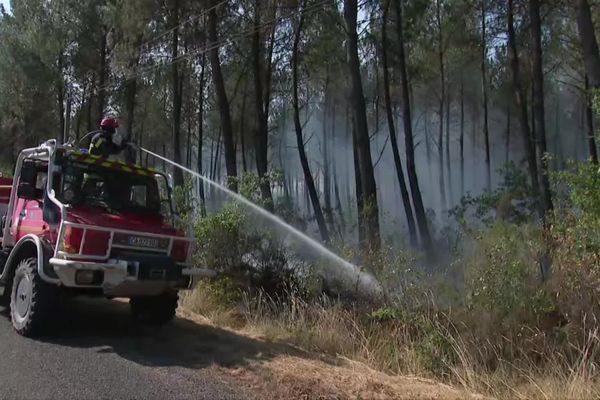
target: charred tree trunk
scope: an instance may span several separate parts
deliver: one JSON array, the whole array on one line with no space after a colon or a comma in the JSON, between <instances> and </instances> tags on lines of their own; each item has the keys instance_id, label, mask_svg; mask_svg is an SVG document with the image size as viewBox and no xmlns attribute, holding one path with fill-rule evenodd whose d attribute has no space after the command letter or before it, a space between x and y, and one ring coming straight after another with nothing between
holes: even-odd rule
<instances>
[{"instance_id":1,"label":"charred tree trunk","mask_svg":"<svg viewBox=\"0 0 600 400\"><path fill-rule=\"evenodd\" d=\"M244 91L241 108L240 115L240 126L239 130L240 138L241 151L242 163L243 172L247 172L248 170L246 157L245 134L244 130L245 130L246 113L247 91L246 84L244 87Z\"/></svg>"},{"instance_id":2,"label":"charred tree trunk","mask_svg":"<svg viewBox=\"0 0 600 400\"><path fill-rule=\"evenodd\" d=\"M511 108L508 104L506 113L507 117L506 133L505 144L505 163L508 163L510 159L510 149L511 127Z\"/></svg>"},{"instance_id":3,"label":"charred tree trunk","mask_svg":"<svg viewBox=\"0 0 600 400\"><path fill-rule=\"evenodd\" d=\"M382 46L381 51L383 74L384 95L387 119L391 145L396 171L396 173L400 188L402 200L408 225L411 244L414 246L418 245L416 224L414 219L410 196L405 179L403 168L398 145L396 132L393 115L393 111L390 92L390 83L388 65L387 44L388 46L387 33L387 14L389 7L389 0L387 0L383 13L382 30Z\"/></svg>"},{"instance_id":4,"label":"charred tree trunk","mask_svg":"<svg viewBox=\"0 0 600 400\"><path fill-rule=\"evenodd\" d=\"M444 124L444 108L446 84L445 79L445 65L444 60L443 37L441 14L441 7L440 0L436 0L436 19L438 26L438 56L440 76L439 118L438 145L439 171L439 181L442 210L447 210L448 206L446 196L446 188L444 175L444 157L443 146Z\"/></svg>"},{"instance_id":5,"label":"charred tree trunk","mask_svg":"<svg viewBox=\"0 0 600 400\"><path fill-rule=\"evenodd\" d=\"M464 196L465 192L465 183L464 174L465 170L464 147L465 119L464 106L464 82L461 78L460 99L460 136L459 140L460 152L460 168L461 190L461 196Z\"/></svg>"},{"instance_id":6,"label":"charred tree trunk","mask_svg":"<svg viewBox=\"0 0 600 400\"><path fill-rule=\"evenodd\" d=\"M212 7L209 13L208 22L208 37L210 45L209 58L211 66L213 85L215 89L221 123L221 128L225 152L225 157L228 187L233 191L237 191L237 176L236 153L234 146L233 133L233 128L229 104L225 87L219 56L219 50L217 32L217 15L215 7L214 0L211 3Z\"/></svg>"},{"instance_id":7,"label":"charred tree trunk","mask_svg":"<svg viewBox=\"0 0 600 400\"><path fill-rule=\"evenodd\" d=\"M324 91L323 117L322 134L323 176L324 213L328 224L330 228L333 227L333 214L331 198L331 190L329 150L327 127L328 109L329 105L328 96L328 82L329 78L327 75L326 79Z\"/></svg>"},{"instance_id":8,"label":"charred tree trunk","mask_svg":"<svg viewBox=\"0 0 600 400\"><path fill-rule=\"evenodd\" d=\"M595 89L600 88L600 57L598 45L589 4L587 0L576 0L577 22L579 34L582 46L586 72L591 86Z\"/></svg>"},{"instance_id":9,"label":"charred tree trunk","mask_svg":"<svg viewBox=\"0 0 600 400\"><path fill-rule=\"evenodd\" d=\"M360 211L363 215L368 248L378 249L380 245L379 218L376 184L371 154L365 99L363 91L358 50L357 16L358 12L357 0L344 0L344 18L346 26L347 42L347 59L350 76L351 100L356 135L358 159L361 180L363 203Z\"/></svg>"},{"instance_id":10,"label":"charred tree trunk","mask_svg":"<svg viewBox=\"0 0 600 400\"><path fill-rule=\"evenodd\" d=\"M300 15L297 27L295 33L292 58L293 80L293 96L294 124L299 155L305 182L322 240L328 243L329 239L329 234L318 196L313 177L311 173L307 156L305 152L304 141L300 119L298 87L299 46L302 35L302 31L304 23L306 4L306 0L302 0L300 6Z\"/></svg>"},{"instance_id":11,"label":"charred tree trunk","mask_svg":"<svg viewBox=\"0 0 600 400\"><path fill-rule=\"evenodd\" d=\"M449 207L452 207L454 203L454 195L452 173L451 165L450 148L450 107L451 103L450 90L450 84L447 88L446 109L446 138L445 149L446 153L445 155L447 174L448 172L448 179L447 183L449 198Z\"/></svg>"},{"instance_id":12,"label":"charred tree trunk","mask_svg":"<svg viewBox=\"0 0 600 400\"><path fill-rule=\"evenodd\" d=\"M359 243L363 243L367 240L366 227L365 227L363 210L364 202L364 198L361 178L357 138L356 137L356 131L353 125L352 131L353 147L353 157L355 177L355 184L356 200L357 210L358 232L358 237Z\"/></svg>"},{"instance_id":13,"label":"charred tree trunk","mask_svg":"<svg viewBox=\"0 0 600 400\"><path fill-rule=\"evenodd\" d=\"M518 110L518 118L523 142L528 164L529 173L535 198L539 201L539 184L534 144L532 141L530 128L528 120L526 97L521 80L518 53L516 45L515 31L514 29L513 0L508 0L507 23L508 42L510 66L516 103Z\"/></svg>"},{"instance_id":14,"label":"charred tree trunk","mask_svg":"<svg viewBox=\"0 0 600 400\"><path fill-rule=\"evenodd\" d=\"M401 0L394 0L397 18L397 26L399 59L402 88L405 145L407 168L407 173L411 191L416 218L420 233L422 246L432 257L432 243L417 175L415 161L413 136L411 114L409 89L404 42L402 7Z\"/></svg>"},{"instance_id":15,"label":"charred tree trunk","mask_svg":"<svg viewBox=\"0 0 600 400\"><path fill-rule=\"evenodd\" d=\"M594 119L592 106L593 94L590 90L589 84L589 80L587 74L585 76L585 96L586 122L588 145L590 159L593 164L598 164L598 153L595 139L594 124Z\"/></svg>"},{"instance_id":16,"label":"charred tree trunk","mask_svg":"<svg viewBox=\"0 0 600 400\"><path fill-rule=\"evenodd\" d=\"M481 64L482 91L483 103L483 127L485 151L486 173L486 189L491 192L492 187L491 180L491 168L490 151L489 128L488 106L487 73L487 45L486 22L486 7L485 0L481 0L481 21L482 35Z\"/></svg>"},{"instance_id":17,"label":"charred tree trunk","mask_svg":"<svg viewBox=\"0 0 600 400\"><path fill-rule=\"evenodd\" d=\"M267 116L264 107L265 101L263 96L264 92L264 88L262 82L263 69L261 61L262 57L261 26L261 0L255 0L254 4L255 8L254 23L254 29L252 41L252 56L253 62L256 121L256 139L255 141L257 170L260 181L261 197L267 208L273 209L273 201L268 174L268 133Z\"/></svg>"},{"instance_id":18,"label":"charred tree trunk","mask_svg":"<svg viewBox=\"0 0 600 400\"><path fill-rule=\"evenodd\" d=\"M530 0L530 14L532 30L533 68L533 82L534 94L533 111L535 116L536 130L536 149L542 207L544 217L553 207L549 182L548 163L546 159L547 151L545 124L543 73L542 54L540 4L539 0Z\"/></svg>"}]
</instances>

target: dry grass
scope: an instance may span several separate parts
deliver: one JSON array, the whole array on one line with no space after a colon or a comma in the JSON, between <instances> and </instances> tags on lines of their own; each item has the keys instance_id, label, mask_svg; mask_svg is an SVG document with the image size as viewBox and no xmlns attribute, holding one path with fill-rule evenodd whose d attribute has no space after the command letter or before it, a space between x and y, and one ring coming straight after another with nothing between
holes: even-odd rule
<instances>
[{"instance_id":1,"label":"dry grass","mask_svg":"<svg viewBox=\"0 0 600 400\"><path fill-rule=\"evenodd\" d=\"M497 343L475 344L468 335L459 334L456 329L438 320L430 321L433 337L425 335L410 324L396 323L368 323L357 312L343 308L339 303L325 300L310 304L295 298L284 304L265 298L244 299L237 308L223 308L207 295L197 291L183 300L184 307L204 315L217 325L233 327L250 335L272 341L288 343L306 350L352 361L352 367L333 366L329 364L306 366L309 361L293 357L279 357L255 370L237 371L239 375L251 380L267 376L271 392L279 385L293 391L298 398L364 398L364 391L374 398L459 398L467 393L482 393L490 397L524 399L583 399L600 398L600 380L597 363L600 340L596 330L590 331L584 346L571 349L576 358L569 361L564 353L554 348L536 349L529 359L521 354L516 362L503 359ZM465 392L424 387L419 379L410 376L424 377L462 388ZM447 348L441 347L451 355L451 362L443 361L445 355L428 348L428 339L436 344L437 336L448 339ZM431 361L446 362L444 373L438 374L431 371ZM494 359L493 368L482 364L482 359ZM443 392L444 396L440 397L435 390ZM412 388L411 382L420 382Z\"/></svg>"}]
</instances>

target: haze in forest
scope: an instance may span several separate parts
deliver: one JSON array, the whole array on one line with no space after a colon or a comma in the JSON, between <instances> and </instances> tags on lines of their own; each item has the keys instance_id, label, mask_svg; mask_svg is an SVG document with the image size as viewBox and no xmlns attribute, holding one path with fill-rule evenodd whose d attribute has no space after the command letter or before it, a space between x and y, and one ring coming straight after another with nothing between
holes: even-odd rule
<instances>
[{"instance_id":1,"label":"haze in forest","mask_svg":"<svg viewBox=\"0 0 600 400\"><path fill-rule=\"evenodd\" d=\"M159 4L150 0L77 2L29 0L16 2L11 14L3 14L0 24L1 45L0 128L9 145L1 150L8 166L19 149L50 137L79 138L95 128L102 115L113 114L121 119L120 131L131 140L237 190L237 178L247 171L260 177L260 197L271 210L288 209L287 220L317 239L350 243L378 242L377 235L399 248L428 247L429 239L445 241L445 229L455 224L449 212L466 196L476 197L503 184L503 167L510 161L526 175L532 156L523 144L522 106L516 100L507 29L508 5L501 2L454 0L402 2L394 1L366 1L347 4L334 0L227 2L174 0ZM569 159L583 160L590 155L588 105L579 32L575 19L576 9L558 1L544 4L541 42L545 146L552 169L562 169ZM535 63L528 8L519 3L512 7L515 46L527 123L535 141ZM225 200L195 184L195 196L204 197L211 210L220 210ZM176 186L183 184L182 172L168 168ZM164 167L138 154L135 161ZM414 169L407 151L408 138L414 151ZM407 133L407 111L412 131Z\"/></svg>"}]
</instances>

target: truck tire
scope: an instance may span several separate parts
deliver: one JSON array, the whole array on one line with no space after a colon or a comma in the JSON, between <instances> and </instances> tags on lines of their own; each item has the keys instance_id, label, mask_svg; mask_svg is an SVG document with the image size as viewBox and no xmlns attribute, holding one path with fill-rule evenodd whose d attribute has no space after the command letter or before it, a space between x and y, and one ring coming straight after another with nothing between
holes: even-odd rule
<instances>
[{"instance_id":1,"label":"truck tire","mask_svg":"<svg viewBox=\"0 0 600 400\"><path fill-rule=\"evenodd\" d=\"M52 306L56 298L54 291L54 287L42 280L37 271L37 257L31 257L23 260L18 264L14 274L11 293L10 311L12 324L15 330L22 336L31 337L39 336L48 325L47 323L51 314Z\"/></svg>"},{"instance_id":2,"label":"truck tire","mask_svg":"<svg viewBox=\"0 0 600 400\"><path fill-rule=\"evenodd\" d=\"M171 322L175 316L176 311L178 304L178 293L164 293L158 296L136 297L130 299L130 307L133 317L137 320L141 322L157 325L162 325Z\"/></svg>"}]
</instances>

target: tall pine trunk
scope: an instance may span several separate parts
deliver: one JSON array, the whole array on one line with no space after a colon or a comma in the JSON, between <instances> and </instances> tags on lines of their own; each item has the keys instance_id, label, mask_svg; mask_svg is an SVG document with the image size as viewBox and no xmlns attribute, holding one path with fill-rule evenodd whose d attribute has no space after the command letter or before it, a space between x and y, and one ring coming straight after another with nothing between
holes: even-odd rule
<instances>
[{"instance_id":1,"label":"tall pine trunk","mask_svg":"<svg viewBox=\"0 0 600 400\"><path fill-rule=\"evenodd\" d=\"M590 89L588 77L586 73L585 78L585 101L586 123L588 144L588 148L591 162L594 164L598 164L598 152L595 139L594 122L594 118L592 106L593 96Z\"/></svg>"},{"instance_id":2,"label":"tall pine trunk","mask_svg":"<svg viewBox=\"0 0 600 400\"><path fill-rule=\"evenodd\" d=\"M178 63L174 61L178 58L179 32L179 0L173 0L173 6L171 18L172 34L172 51L171 58L173 61L171 66L172 82L172 102L173 106L172 115L172 131L173 161L178 164L182 164L181 149L181 125L182 93L182 87L180 74L178 68ZM177 167L173 167L173 178L175 187L182 186L184 182L182 170Z\"/></svg>"},{"instance_id":3,"label":"tall pine trunk","mask_svg":"<svg viewBox=\"0 0 600 400\"><path fill-rule=\"evenodd\" d=\"M442 211L447 210L448 206L446 195L446 187L445 183L443 142L444 130L444 109L446 84L445 79L445 65L444 60L443 37L441 14L441 0L436 0L436 19L438 27L438 55L440 78L439 117L438 146L439 170L439 186Z\"/></svg>"},{"instance_id":4,"label":"tall pine trunk","mask_svg":"<svg viewBox=\"0 0 600 400\"><path fill-rule=\"evenodd\" d=\"M464 147L465 120L464 105L464 83L463 78L461 78L460 97L460 136L459 140L460 152L460 169L461 191L461 198L465 193L465 181L464 176L465 170Z\"/></svg>"},{"instance_id":5,"label":"tall pine trunk","mask_svg":"<svg viewBox=\"0 0 600 400\"><path fill-rule=\"evenodd\" d=\"M544 87L543 83L544 77L542 58L541 29L540 4L539 0L530 0L531 37L532 41L533 59L533 110L536 129L536 150L540 189L541 201L544 217L553 207L549 180L548 163L546 159L547 151L545 124L544 97Z\"/></svg>"},{"instance_id":6,"label":"tall pine trunk","mask_svg":"<svg viewBox=\"0 0 600 400\"><path fill-rule=\"evenodd\" d=\"M302 0L300 6L300 15L297 27L295 33L292 58L293 80L293 95L294 125L299 155L305 182L322 240L328 243L329 239L329 234L318 196L313 177L311 173L307 156L305 152L304 141L300 119L298 88L299 46L302 35L302 31L304 23L306 3L307 0Z\"/></svg>"},{"instance_id":7,"label":"tall pine trunk","mask_svg":"<svg viewBox=\"0 0 600 400\"><path fill-rule=\"evenodd\" d=\"M231 190L237 191L237 175L236 154L233 136L233 128L229 103L225 87L219 56L219 51L217 31L217 14L214 6L215 0L213 0L212 7L209 13L208 22L208 37L210 45L209 57L211 66L213 85L215 89L221 123L221 129L225 152L225 157L227 177L227 184Z\"/></svg>"},{"instance_id":8,"label":"tall pine trunk","mask_svg":"<svg viewBox=\"0 0 600 400\"><path fill-rule=\"evenodd\" d=\"M580 37L585 65L586 72L591 86L596 89L600 88L600 57L598 45L591 13L590 6L587 0L576 0L577 22L579 35Z\"/></svg>"},{"instance_id":9,"label":"tall pine trunk","mask_svg":"<svg viewBox=\"0 0 600 400\"><path fill-rule=\"evenodd\" d=\"M518 110L518 117L523 143L527 158L529 173L535 198L539 197L539 187L535 149L531 134L528 118L526 99L526 95L521 81L519 61L514 28L514 11L513 0L508 0L507 21L508 46L509 54L510 66L516 103Z\"/></svg>"},{"instance_id":10,"label":"tall pine trunk","mask_svg":"<svg viewBox=\"0 0 600 400\"><path fill-rule=\"evenodd\" d=\"M101 35L100 52L100 57L98 89L97 102L97 110L96 127L103 117L104 112L105 108L106 90L106 84L108 75L107 56L107 39L108 33L103 26L103 34Z\"/></svg>"},{"instance_id":11,"label":"tall pine trunk","mask_svg":"<svg viewBox=\"0 0 600 400\"><path fill-rule=\"evenodd\" d=\"M396 171L396 173L400 188L402 200L409 230L410 240L413 246L417 246L417 234L416 225L410 200L410 195L406 183L398 146L396 130L394 122L390 91L390 83L388 65L387 44L388 46L387 33L387 15L389 7L389 0L387 0L383 13L382 30L382 43L381 54L382 60L384 92L386 112L391 145Z\"/></svg>"},{"instance_id":12,"label":"tall pine trunk","mask_svg":"<svg viewBox=\"0 0 600 400\"><path fill-rule=\"evenodd\" d=\"M427 252L432 256L433 247L424 207L416 170L414 150L414 145L411 114L409 88L406 61L404 41L402 5L400 0L394 0L397 19L398 53L402 87L403 115L407 172L414 208L422 245Z\"/></svg>"},{"instance_id":13,"label":"tall pine trunk","mask_svg":"<svg viewBox=\"0 0 600 400\"><path fill-rule=\"evenodd\" d=\"M450 121L450 108L451 104L450 89L450 84L447 88L446 109L446 131L445 156L446 166L448 177L447 185L448 189L449 201L449 206L452 207L454 203L454 193L453 186L452 169L451 160Z\"/></svg>"},{"instance_id":14,"label":"tall pine trunk","mask_svg":"<svg viewBox=\"0 0 600 400\"><path fill-rule=\"evenodd\" d=\"M328 82L329 78L327 75L324 90L324 100L322 114L323 119L322 130L322 144L323 168L323 187L324 213L328 224L330 228L333 227L333 213L331 197L331 180L329 152L328 134L327 130L328 126L327 124L329 104L329 88Z\"/></svg>"},{"instance_id":15,"label":"tall pine trunk","mask_svg":"<svg viewBox=\"0 0 600 400\"><path fill-rule=\"evenodd\" d=\"M350 84L351 90L350 99L353 110L353 118L355 125L357 151L362 190L362 206L359 212L363 214L367 245L371 250L380 248L379 214L376 185L372 160L365 99L363 91L358 50L357 16L358 12L357 0L344 0L344 17L346 28L346 40L347 60L350 77Z\"/></svg>"},{"instance_id":16,"label":"tall pine trunk","mask_svg":"<svg viewBox=\"0 0 600 400\"><path fill-rule=\"evenodd\" d=\"M273 209L273 201L268 174L268 132L267 117L264 106L265 102L262 78L264 71L262 65L262 48L263 46L261 34L261 0L255 0L254 5L255 9L254 22L254 28L252 40L252 53L254 80L256 123L256 141L255 139L257 173L260 179L260 183L261 197L267 208Z\"/></svg>"},{"instance_id":17,"label":"tall pine trunk","mask_svg":"<svg viewBox=\"0 0 600 400\"><path fill-rule=\"evenodd\" d=\"M202 175L204 175L203 166L203 156L204 134L204 107L205 85L206 56L206 52L203 52L201 60L201 67L199 79L198 105L197 124L197 134L198 138L197 149L197 172ZM201 213L201 217L206 217L205 194L204 179L198 179L198 193L200 201Z\"/></svg>"},{"instance_id":18,"label":"tall pine trunk","mask_svg":"<svg viewBox=\"0 0 600 400\"><path fill-rule=\"evenodd\" d=\"M491 179L491 167L490 150L489 127L488 105L487 74L487 35L486 30L487 26L486 21L486 7L485 0L481 0L481 24L482 34L481 41L482 39L481 48L481 68L483 107L483 123L485 152L486 174L486 189L490 192L492 188Z\"/></svg>"}]
</instances>

